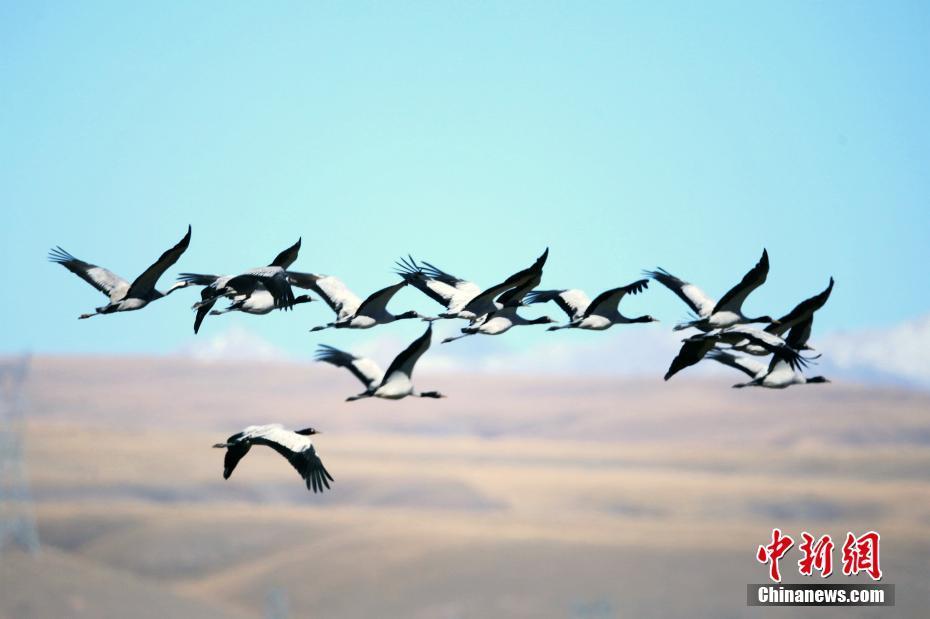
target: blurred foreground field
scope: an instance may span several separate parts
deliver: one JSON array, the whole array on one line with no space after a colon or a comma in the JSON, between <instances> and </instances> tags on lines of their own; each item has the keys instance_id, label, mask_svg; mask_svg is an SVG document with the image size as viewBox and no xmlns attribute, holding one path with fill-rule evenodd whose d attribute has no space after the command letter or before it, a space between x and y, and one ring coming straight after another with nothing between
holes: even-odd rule
<instances>
[{"instance_id":1,"label":"blurred foreground field","mask_svg":"<svg viewBox=\"0 0 930 619\"><path fill-rule=\"evenodd\" d=\"M449 400L342 402L359 389L347 373L303 364L202 364L180 359L39 358L33 361L26 453L43 549L36 558L11 550L0 556L0 617L263 617L269 608L289 609L291 617L930 617L930 395L915 391L834 384L773 392L729 389L730 380L599 379L424 375L417 382L449 394ZM884 581L897 586L896 609L763 609L745 607L746 583L764 582L768 571L753 556L776 525L791 535L880 531ZM274 422L319 428L318 449L336 481L330 494L312 495L281 457L267 449L255 448L227 482L221 478L222 452L209 446L248 424ZM781 563L786 582L799 582L796 547Z\"/></svg>"}]
</instances>

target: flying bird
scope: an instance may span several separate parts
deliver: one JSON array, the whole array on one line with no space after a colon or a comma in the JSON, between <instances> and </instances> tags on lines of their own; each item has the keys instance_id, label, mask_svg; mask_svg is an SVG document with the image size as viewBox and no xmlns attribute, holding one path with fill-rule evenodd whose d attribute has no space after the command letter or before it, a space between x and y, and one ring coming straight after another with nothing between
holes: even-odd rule
<instances>
[{"instance_id":1,"label":"flying bird","mask_svg":"<svg viewBox=\"0 0 930 619\"><path fill-rule=\"evenodd\" d=\"M799 303L790 312L778 319L776 323L772 323L765 328L765 332L778 336L782 336L797 325L806 322L811 326L814 313L825 305L830 296L835 280L831 277L828 286L821 292ZM734 343L732 347L736 350L754 355L765 355L769 352L762 347L754 345L745 340ZM803 350L813 350L806 344L807 336L804 340Z\"/></svg>"},{"instance_id":2,"label":"flying bird","mask_svg":"<svg viewBox=\"0 0 930 619\"><path fill-rule=\"evenodd\" d=\"M734 388L759 387L774 389L783 389L793 385L827 383L831 382L823 376L806 377L794 366L784 359L774 355L768 367L750 358L735 355L727 351L714 350L707 357L742 371L750 377L750 381L733 385ZM801 323L796 324L790 331L785 340L788 346L798 349L804 348L811 329L812 317Z\"/></svg>"},{"instance_id":3,"label":"flying bird","mask_svg":"<svg viewBox=\"0 0 930 619\"><path fill-rule=\"evenodd\" d=\"M543 268L548 256L548 247L530 267L513 274L502 282L483 291L475 284L444 272L427 262L420 266L410 256L409 260L398 263L398 273L406 281L446 307L446 311L440 314L438 318L460 318L468 320L473 324L479 321L484 317L501 309L515 296L523 296L539 283ZM510 291L510 297L504 296ZM527 287L533 280L535 283Z\"/></svg>"},{"instance_id":4,"label":"flying bird","mask_svg":"<svg viewBox=\"0 0 930 619\"><path fill-rule=\"evenodd\" d=\"M647 315L631 318L622 315L617 307L625 295L639 293L648 287L648 279L642 279L625 286L610 289L598 295L592 303L583 291L576 289L548 290L537 290L529 292L526 297L527 304L543 303L553 300L568 316L569 320L567 324L549 327L549 331L571 328L590 330L605 330L616 324L658 322L653 316Z\"/></svg>"},{"instance_id":5,"label":"flying bird","mask_svg":"<svg viewBox=\"0 0 930 619\"><path fill-rule=\"evenodd\" d=\"M661 283L682 299L696 315L696 319L674 326L675 331L694 327L704 331L723 328L739 324L756 323L778 323L768 315L752 318L745 316L742 311L742 305L749 294L765 282L769 269L768 251L764 250L761 259L749 272L716 303L695 285L680 279L660 268L654 271L645 271L644 274Z\"/></svg>"},{"instance_id":6,"label":"flying bird","mask_svg":"<svg viewBox=\"0 0 930 619\"><path fill-rule=\"evenodd\" d=\"M552 323L556 321L547 315L534 319L526 319L518 314L516 310L525 305L524 299L541 281L543 269L548 253L548 247L532 266L512 276L502 283L485 291L466 305L466 309L476 313L478 317L470 326L461 329L461 335L445 338L441 343L447 343L476 334L493 335L500 335L515 326L521 326ZM501 307L485 314L477 314L476 309L489 302L496 304ZM494 295L501 294L494 302Z\"/></svg>"},{"instance_id":7,"label":"flying bird","mask_svg":"<svg viewBox=\"0 0 930 619\"><path fill-rule=\"evenodd\" d=\"M196 311L194 330L196 334L207 315L213 315L230 311L240 311L256 314L265 314L274 309L288 309L295 304L308 302L312 299L307 296L295 297L290 286L291 282L287 270L297 258L303 240L299 238L296 243L279 253L267 267L261 267L247 271L238 275L220 275L189 273L181 273L178 280L186 284L203 286L201 293L201 301L192 306ZM225 310L214 312L212 308L218 300L225 297L232 299L232 305Z\"/></svg>"},{"instance_id":8,"label":"flying bird","mask_svg":"<svg viewBox=\"0 0 930 619\"><path fill-rule=\"evenodd\" d=\"M213 445L214 448L226 448L223 477L228 480L239 461L249 452L252 445L264 445L270 447L286 458L306 482L307 489L317 493L330 488L329 482L334 480L322 463L309 437L320 433L311 427L293 432L284 428L279 424L249 426L242 431L231 436L225 442Z\"/></svg>"},{"instance_id":9,"label":"flying bird","mask_svg":"<svg viewBox=\"0 0 930 619\"><path fill-rule=\"evenodd\" d=\"M700 333L685 339L683 344L678 354L672 362L669 369L664 378L668 380L675 374L681 370L697 363L702 360L704 356L720 344L731 344L735 342L747 341L751 344L765 350L767 354L773 354L776 359L782 360L793 370L806 366L807 360L790 343L777 336L746 325L736 325L725 329L717 329L704 333Z\"/></svg>"},{"instance_id":10,"label":"flying bird","mask_svg":"<svg viewBox=\"0 0 930 619\"><path fill-rule=\"evenodd\" d=\"M137 310L189 284L182 282L175 283L163 293L155 288L157 282L167 269L174 265L189 246L191 235L190 225L186 235L173 247L162 254L156 262L149 267L131 283L105 268L79 260L59 246L49 251L49 260L62 265L108 297L110 303L95 309L94 313L81 314L78 319L84 319L100 314Z\"/></svg>"},{"instance_id":11,"label":"flying bird","mask_svg":"<svg viewBox=\"0 0 930 619\"><path fill-rule=\"evenodd\" d=\"M332 276L313 274L292 274L292 278L298 286L312 290L317 293L336 314L336 320L325 325L312 328L313 332L329 328L367 329L381 324L387 324L398 320L422 318L416 311L409 311L395 315L387 310L387 305L395 294L408 283L405 280L374 292L363 301L356 295L340 280Z\"/></svg>"},{"instance_id":12,"label":"flying bird","mask_svg":"<svg viewBox=\"0 0 930 619\"><path fill-rule=\"evenodd\" d=\"M428 398L444 398L443 394L435 391L421 392L414 391L412 376L415 364L430 346L432 334L432 323L425 332L395 358L386 372L382 372L375 362L367 358L354 355L327 345L320 345L315 356L316 360L348 369L365 387L365 391L360 394L346 398L350 401L371 397L396 400L409 396Z\"/></svg>"}]
</instances>

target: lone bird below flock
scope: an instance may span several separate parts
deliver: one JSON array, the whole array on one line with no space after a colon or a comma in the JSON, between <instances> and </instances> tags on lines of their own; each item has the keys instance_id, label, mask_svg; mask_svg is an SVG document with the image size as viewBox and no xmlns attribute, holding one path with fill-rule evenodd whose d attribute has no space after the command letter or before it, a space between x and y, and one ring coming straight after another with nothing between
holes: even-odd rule
<instances>
[{"instance_id":1,"label":"lone bird below flock","mask_svg":"<svg viewBox=\"0 0 930 619\"><path fill-rule=\"evenodd\" d=\"M768 251L764 250L761 259L743 278L738 284L733 287L716 303L711 299L698 287L674 276L660 268L655 271L646 271L645 274L659 282L671 290L688 305L697 316L696 319L677 325L674 330L679 330L694 327L704 331L729 327L737 324L758 323L778 323L768 315L752 318L746 317L742 311L742 305L749 294L765 282L769 269Z\"/></svg>"},{"instance_id":2,"label":"lone bird below flock","mask_svg":"<svg viewBox=\"0 0 930 619\"><path fill-rule=\"evenodd\" d=\"M270 447L286 458L306 482L307 489L317 493L330 488L329 482L334 480L322 463L309 437L320 432L312 428L295 431L286 430L279 424L249 426L242 431L229 437L225 443L214 444L213 448L226 448L223 477L229 479L237 464L249 451L252 445L264 445Z\"/></svg>"},{"instance_id":3,"label":"lone bird below flock","mask_svg":"<svg viewBox=\"0 0 930 619\"><path fill-rule=\"evenodd\" d=\"M648 287L648 279L642 279L625 286L619 287L605 291L591 301L583 291L576 289L533 291L527 294L527 303L532 304L553 301L569 316L568 324L549 327L549 331L571 328L591 330L605 330L616 324L658 322L653 316L647 315L631 318L623 316L618 309L619 303L626 294L637 294Z\"/></svg>"},{"instance_id":4,"label":"lone bird below flock","mask_svg":"<svg viewBox=\"0 0 930 619\"><path fill-rule=\"evenodd\" d=\"M395 358L386 372L382 372L375 362L367 358L354 355L327 345L320 345L316 354L316 360L347 369L362 382L366 390L362 393L346 399L350 401L372 397L395 400L410 396L428 398L444 398L444 394L434 391L415 393L412 381L413 370L416 363L430 346L432 334L432 324L426 331Z\"/></svg>"},{"instance_id":5,"label":"lone bird below flock","mask_svg":"<svg viewBox=\"0 0 930 619\"><path fill-rule=\"evenodd\" d=\"M105 268L79 260L60 247L55 248L48 253L50 261L60 264L110 298L107 305L96 308L94 313L86 313L79 316L81 320L100 314L138 310L152 302L166 296L176 290L188 286L187 282L176 282L164 294L155 288L158 280L168 268L175 264L188 247L191 237L191 227L189 226L186 235L173 247L162 254L156 262L149 267L131 283Z\"/></svg>"}]
</instances>

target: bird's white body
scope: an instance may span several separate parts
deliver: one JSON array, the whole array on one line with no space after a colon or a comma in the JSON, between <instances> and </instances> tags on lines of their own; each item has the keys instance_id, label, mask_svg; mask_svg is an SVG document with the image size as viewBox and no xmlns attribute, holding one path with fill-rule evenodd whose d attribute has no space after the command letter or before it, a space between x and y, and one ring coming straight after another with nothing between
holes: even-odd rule
<instances>
[{"instance_id":1,"label":"bird's white body","mask_svg":"<svg viewBox=\"0 0 930 619\"><path fill-rule=\"evenodd\" d=\"M406 397L414 393L414 386L410 377L401 372L394 372L384 380L382 384L376 388L372 395L379 398L396 400Z\"/></svg>"}]
</instances>

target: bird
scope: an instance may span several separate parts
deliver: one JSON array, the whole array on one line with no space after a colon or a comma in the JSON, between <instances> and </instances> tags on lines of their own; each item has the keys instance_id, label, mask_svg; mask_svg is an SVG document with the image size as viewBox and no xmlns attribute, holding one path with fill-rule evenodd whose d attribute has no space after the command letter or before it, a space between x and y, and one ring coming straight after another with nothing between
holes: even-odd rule
<instances>
[{"instance_id":1,"label":"bird","mask_svg":"<svg viewBox=\"0 0 930 619\"><path fill-rule=\"evenodd\" d=\"M317 493L330 488L329 482L334 480L322 463L309 437L321 433L313 427L295 431L288 430L279 424L247 426L244 430L231 436L223 443L214 444L213 448L227 448L224 464L223 478L228 480L239 461L249 452L252 445L264 445L270 447L286 458L306 482L307 489Z\"/></svg>"},{"instance_id":2,"label":"bird","mask_svg":"<svg viewBox=\"0 0 930 619\"><path fill-rule=\"evenodd\" d=\"M150 266L131 283L105 268L79 260L58 245L49 252L49 260L62 265L108 297L110 302L91 313L80 314L79 319L86 319L93 316L117 312L139 310L156 300L164 297L179 289L188 286L183 282L176 282L163 293L156 289L157 282L167 269L174 265L188 247L191 239L191 227L189 226L186 234L175 246L163 253L155 263Z\"/></svg>"},{"instance_id":3,"label":"bird","mask_svg":"<svg viewBox=\"0 0 930 619\"><path fill-rule=\"evenodd\" d=\"M765 350L776 358L785 361L791 369L798 369L806 365L807 360L801 356L800 352L780 337L746 325L736 325L725 329L717 329L704 333L697 334L685 339L679 352L672 362L664 378L666 381L681 370L699 362L711 351L721 343L731 343L745 340Z\"/></svg>"},{"instance_id":4,"label":"bird","mask_svg":"<svg viewBox=\"0 0 930 619\"><path fill-rule=\"evenodd\" d=\"M409 311L394 315L388 311L386 306L394 295L408 283L404 280L374 292L363 301L356 295L340 280L332 276L307 273L301 274L292 274L292 279L298 286L310 289L317 293L337 315L335 321L310 329L311 332L332 328L366 329L382 324L386 324L399 320L422 318L416 311Z\"/></svg>"},{"instance_id":5,"label":"bird","mask_svg":"<svg viewBox=\"0 0 930 619\"><path fill-rule=\"evenodd\" d=\"M751 270L716 303L695 285L677 278L661 267L654 271L645 271L644 274L666 286L683 300L696 315L696 319L676 325L673 330L680 330L694 327L704 331L723 328L738 324L759 323L778 323L769 315L752 318L743 315L742 305L749 294L765 282L769 269L768 251L764 249L760 260Z\"/></svg>"},{"instance_id":6,"label":"bird","mask_svg":"<svg viewBox=\"0 0 930 619\"><path fill-rule=\"evenodd\" d=\"M834 280L831 276L828 285L822 292L799 303L788 313L778 319L776 323L768 325L764 330L768 333L778 336L782 336L796 325L812 319L814 313L825 305L831 294L834 284ZM733 344L732 348L748 354L757 355L768 355L768 350L744 340ZM798 350L812 350L806 343L807 337L805 337L803 348Z\"/></svg>"},{"instance_id":7,"label":"bird","mask_svg":"<svg viewBox=\"0 0 930 619\"><path fill-rule=\"evenodd\" d=\"M783 389L793 385L827 383L831 382L825 377L819 376L807 377L784 359L774 356L768 366L758 362L751 358L735 355L731 352L720 350L715 350L710 352L707 357L745 372L750 377L750 381L733 385L734 388L759 387L774 389ZM792 327L786 339L788 345L799 349L803 348L810 333L812 318L806 320Z\"/></svg>"},{"instance_id":8,"label":"bird","mask_svg":"<svg viewBox=\"0 0 930 619\"><path fill-rule=\"evenodd\" d=\"M365 391L357 395L348 397L347 402L372 397L395 400L410 396L425 398L442 398L447 397L437 391L419 392L414 391L412 376L415 364L430 346L432 334L431 322L425 332L410 344L406 349L396 356L386 372L382 372L374 361L327 345L320 345L315 355L316 360L347 369L363 383Z\"/></svg>"},{"instance_id":9,"label":"bird","mask_svg":"<svg viewBox=\"0 0 930 619\"><path fill-rule=\"evenodd\" d=\"M412 256L400 260L395 264L398 268L396 272L406 281L445 307L446 311L439 314L436 318L445 319L465 318L470 320L475 318L474 314L463 315L462 310L467 303L481 292L481 288L473 282L465 280L444 271L425 261L420 266Z\"/></svg>"},{"instance_id":10,"label":"bird","mask_svg":"<svg viewBox=\"0 0 930 619\"><path fill-rule=\"evenodd\" d=\"M648 287L648 279L642 279L627 285L607 290L597 296L592 303L583 291L576 289L548 290L537 290L529 292L526 297L527 304L544 303L552 300L569 316L568 324L548 327L548 332L569 328L578 328L588 330L605 330L616 324L658 322L653 316L647 315L631 318L622 315L617 308L625 294L637 294Z\"/></svg>"},{"instance_id":11,"label":"bird","mask_svg":"<svg viewBox=\"0 0 930 619\"><path fill-rule=\"evenodd\" d=\"M542 255L529 267L513 274L502 282L483 291L475 284L444 272L425 261L422 268L410 256L409 263L404 262L398 263L398 274L411 284L445 306L448 310L439 314L438 318L459 318L468 320L472 324L479 322L484 317L503 308L505 299L495 297L503 296L507 291L525 287L526 283L541 275L543 267L548 257L549 251L547 247ZM533 288L525 288L524 294Z\"/></svg>"},{"instance_id":12,"label":"bird","mask_svg":"<svg viewBox=\"0 0 930 619\"><path fill-rule=\"evenodd\" d=\"M229 308L218 313L235 310L264 315L274 309L288 309L295 304L309 302L310 296L295 297L290 287L291 281L286 270L297 260L302 241L300 237L296 243L279 253L268 266L250 270L238 275L220 275L189 273L181 273L178 280L190 285L202 285L201 300L191 308L196 310L193 333L197 334L203 321L207 315L215 315L212 309L216 302L223 297L231 297L233 302Z\"/></svg>"},{"instance_id":13,"label":"bird","mask_svg":"<svg viewBox=\"0 0 930 619\"><path fill-rule=\"evenodd\" d=\"M445 338L441 343L447 343L476 334L493 335L500 335L515 326L542 324L550 324L557 321L546 315L535 319L526 319L518 314L517 310L525 304L524 299L529 292L539 285L548 252L548 247L532 266L515 274L500 284L485 291L466 305L465 310L474 312L478 317L470 326L461 329L461 335ZM478 314L487 302L499 305L499 309L494 309L484 314ZM499 292L500 296L495 301L494 298Z\"/></svg>"},{"instance_id":14,"label":"bird","mask_svg":"<svg viewBox=\"0 0 930 619\"><path fill-rule=\"evenodd\" d=\"M227 313L236 311L256 315L263 315L269 313L276 308L273 295L260 285L251 295L241 295L232 299L230 304L225 308L218 310L211 310L208 315L221 315ZM311 302L315 300L309 295L304 294L294 296L293 305Z\"/></svg>"}]
</instances>

